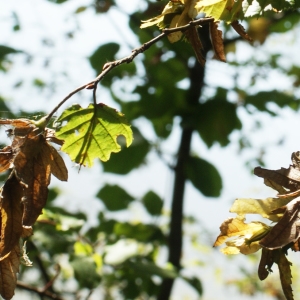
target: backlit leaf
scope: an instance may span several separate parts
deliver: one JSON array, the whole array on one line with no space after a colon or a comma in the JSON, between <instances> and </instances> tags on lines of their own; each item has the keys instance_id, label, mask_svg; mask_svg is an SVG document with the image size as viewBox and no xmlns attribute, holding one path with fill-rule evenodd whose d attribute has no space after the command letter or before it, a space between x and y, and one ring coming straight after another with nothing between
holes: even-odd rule
<instances>
[{"instance_id":1,"label":"backlit leaf","mask_svg":"<svg viewBox=\"0 0 300 300\"><path fill-rule=\"evenodd\" d=\"M2 261L0 261L0 293L2 297L6 300L8 300L12 298L14 294L14 291L16 287L17 279L17 273L19 272L20 256L20 249L19 244L17 244L7 257Z\"/></svg>"},{"instance_id":2,"label":"backlit leaf","mask_svg":"<svg viewBox=\"0 0 300 300\"><path fill-rule=\"evenodd\" d=\"M231 208L230 207L230 212L235 213L240 215L251 214L259 214L263 217L268 219L274 222L276 222L280 220L282 216L282 214L278 214L272 213L273 210L278 208L287 204L291 200L284 198L267 198L262 200L260 199L251 199L247 198L245 199L236 199Z\"/></svg>"},{"instance_id":3,"label":"backlit leaf","mask_svg":"<svg viewBox=\"0 0 300 300\"><path fill-rule=\"evenodd\" d=\"M1 218L1 226L0 255L0 260L3 260L19 242L23 230L22 225L22 214L23 216L22 206L21 202L23 194L23 189L21 185L13 173L5 183L2 189L0 206Z\"/></svg>"},{"instance_id":4,"label":"backlit leaf","mask_svg":"<svg viewBox=\"0 0 300 300\"><path fill-rule=\"evenodd\" d=\"M118 136L123 135L126 139L126 146L128 147L132 142L133 138L130 126L122 113L118 112L114 109L102 104L98 104L94 107L91 103L87 108L83 108L79 105L74 105L64 111L57 121L58 127L56 133L56 137L65 140L61 150L69 154L72 160L81 165L92 166L95 159L98 158L106 162L109 159L112 152L119 152L121 148L117 141Z\"/></svg>"}]
</instances>

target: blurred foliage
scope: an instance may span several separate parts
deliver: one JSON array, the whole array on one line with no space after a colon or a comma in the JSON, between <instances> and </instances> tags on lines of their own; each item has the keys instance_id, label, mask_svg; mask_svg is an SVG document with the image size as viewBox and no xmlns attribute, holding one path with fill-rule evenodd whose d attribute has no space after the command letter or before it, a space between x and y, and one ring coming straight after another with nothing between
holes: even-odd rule
<instances>
[{"instance_id":1,"label":"blurred foliage","mask_svg":"<svg viewBox=\"0 0 300 300\"><path fill-rule=\"evenodd\" d=\"M244 135L241 111L254 115L260 112L276 117L280 109L287 108L297 111L299 107L300 66L293 60L283 64L280 51L259 57L254 53L271 37L280 39L284 34L299 28L299 11L287 11L276 15L266 12L260 19L250 18L243 23L254 40L253 45L246 45L227 25L223 24L225 49L227 53L232 85L222 83L220 71L211 86L208 76L204 77L204 85L196 103L190 104L192 80L201 82L193 73L197 66L193 50L186 42L172 44L166 39L155 44L131 63L122 65L106 75L101 84L133 125L134 139L132 146L112 155L111 159L103 164L103 171L123 176L147 167L147 158L154 154L173 170L173 163L177 156L176 149L171 153L165 153L162 145L175 130L175 120L180 120L180 129L189 128L198 135L208 150L215 145L226 147L232 143L231 135L238 132L241 150L252 148L251 141ZM151 190L143 195L132 195L118 184L104 183L99 181L99 191L95 196L104 206L99 213L96 225L88 226L88 216L82 213L74 213L72 206L62 207L55 206L55 199L60 196L60 191L52 190L46 208L35 226L34 234L27 242L27 252L34 265L30 268L22 267L19 279L39 287L45 286L57 275L54 285L49 287L49 291L68 299L80 298L88 289L88 295L96 294L95 299L123 299L155 299L159 293L161 281L165 278L180 278L194 289L200 297L204 293L200 278L191 272L188 277L184 271L189 268L183 264L181 270L177 270L172 265L159 263L161 250L166 249L169 220L162 197ZM223 187L222 178L214 162L208 162L204 153L196 153L185 160L185 176L201 194L207 197L219 197ZM129 29L141 45L159 34L157 28L151 27L143 30L139 28L141 20L146 20L157 14L165 4L157 1L145 1L128 19ZM112 41L92 49L87 60L97 76L101 72L105 63L120 58L121 46L114 41L112 36ZM121 1L95 0L78 6L73 14L88 19L90 11L99 14L109 13L114 9L122 10ZM21 49L15 49L9 45L0 45L0 69L7 77L16 57L24 55ZM257 280L245 272L245 277L231 283L245 292L245 281L250 295L275 290L274 286L258 289ZM0 109L2 118L22 116L32 112L15 111L14 104L5 94L3 86L0 92ZM286 89L280 86L275 89L259 83L275 71L293 84ZM57 89L56 74L49 82L36 76L29 81L39 92ZM144 208L139 220L124 217L123 213L136 204ZM150 141L138 125L138 120L147 120L155 134L155 140ZM15 13L11 34L22 34L23 24L19 22L19 17ZM212 59L211 45L202 27L198 33L203 35L204 47L208 50L207 59ZM20 90L28 79L26 74L20 74L13 88ZM250 158L262 161L263 146L257 152L257 157ZM48 1L59 4L56 9L61 10L67 1ZM24 64L30 64L35 54L30 54ZM245 48L248 59L240 58ZM51 61L51 57L44 60L46 68ZM282 299L280 295L273 294L273 299ZM33 269L40 275L32 278ZM55 264L60 265L60 272L54 269ZM247 89L239 78L245 78ZM83 81L89 79L80 74ZM84 201L89 206L89 198ZM101 29L97 29L96 38ZM45 31L45 38L50 38ZM74 68L81 68L75 64Z\"/></svg>"}]
</instances>

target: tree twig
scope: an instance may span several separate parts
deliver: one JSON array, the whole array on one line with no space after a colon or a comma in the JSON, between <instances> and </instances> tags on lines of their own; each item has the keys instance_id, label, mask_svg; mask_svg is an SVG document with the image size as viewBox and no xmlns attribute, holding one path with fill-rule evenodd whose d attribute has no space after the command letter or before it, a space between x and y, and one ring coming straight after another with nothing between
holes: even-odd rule
<instances>
[{"instance_id":1,"label":"tree twig","mask_svg":"<svg viewBox=\"0 0 300 300\"><path fill-rule=\"evenodd\" d=\"M62 298L58 295L53 292L51 292L48 290L41 289L31 286L25 284L25 283L18 281L17 283L17 287L21 289L36 293L37 294L42 297L45 296L51 299L59 300L63 300L63 298Z\"/></svg>"},{"instance_id":2,"label":"tree twig","mask_svg":"<svg viewBox=\"0 0 300 300\"><path fill-rule=\"evenodd\" d=\"M95 87L111 70L120 65L126 63L131 63L135 58L139 54L144 52L154 44L163 38L167 36L172 33L180 31L184 32L192 27L199 26L214 21L214 18L203 18L191 21L187 24L183 26L172 28L167 28L162 30L162 33L137 48L133 49L131 54L121 59L106 63L103 67L103 71L94 79L88 83L81 86L72 91L45 117L46 123L48 123L52 117L61 106L69 99L75 94L84 89L93 89L95 92Z\"/></svg>"}]
</instances>

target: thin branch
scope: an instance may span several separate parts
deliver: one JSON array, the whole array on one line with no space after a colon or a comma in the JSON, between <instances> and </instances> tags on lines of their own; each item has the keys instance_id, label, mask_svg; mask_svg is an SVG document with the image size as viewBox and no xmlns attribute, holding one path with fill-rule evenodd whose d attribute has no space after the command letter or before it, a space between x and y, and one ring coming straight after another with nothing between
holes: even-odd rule
<instances>
[{"instance_id":1,"label":"thin branch","mask_svg":"<svg viewBox=\"0 0 300 300\"><path fill-rule=\"evenodd\" d=\"M27 285L25 283L18 281L17 283L17 287L21 289L36 293L37 294L41 297L45 296L51 299L60 300L64 300L60 296L48 290L41 289Z\"/></svg>"},{"instance_id":2,"label":"thin branch","mask_svg":"<svg viewBox=\"0 0 300 300\"><path fill-rule=\"evenodd\" d=\"M93 89L95 93L95 86L114 68L122 64L127 63L131 63L137 55L144 52L154 44L166 36L172 33L180 31L184 32L192 27L199 26L214 21L214 18L203 18L191 21L187 24L183 26L172 28L167 28L162 30L162 33L157 36L139 47L132 50L132 53L124 58L107 63L103 67L103 71L93 80L88 83L81 86L77 88L71 92L51 111L45 118L46 123L48 123L52 117L61 106L69 99L75 94L84 89Z\"/></svg>"}]
</instances>

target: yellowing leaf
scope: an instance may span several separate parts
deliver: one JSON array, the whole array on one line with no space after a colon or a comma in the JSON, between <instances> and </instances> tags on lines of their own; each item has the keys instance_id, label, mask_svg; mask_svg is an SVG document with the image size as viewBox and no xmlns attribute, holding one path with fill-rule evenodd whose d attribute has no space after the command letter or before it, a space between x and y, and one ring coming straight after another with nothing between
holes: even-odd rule
<instances>
[{"instance_id":1,"label":"yellowing leaf","mask_svg":"<svg viewBox=\"0 0 300 300\"><path fill-rule=\"evenodd\" d=\"M242 1L240 0L235 1L233 0L200 0L202 1L198 1L195 7L198 13L205 13L207 17L213 17L216 21L221 20L225 21L230 23L230 22L235 20L238 19L241 13L242 7Z\"/></svg>"},{"instance_id":2,"label":"yellowing leaf","mask_svg":"<svg viewBox=\"0 0 300 300\"><path fill-rule=\"evenodd\" d=\"M246 199L240 198L242 199L236 199L232 206L230 210L230 212L243 215L248 214L259 214L263 217L275 222L277 222L282 216L282 214L276 214L272 213L272 211L287 204L291 200L284 198L269 198L262 200L257 199L245 198Z\"/></svg>"},{"instance_id":3,"label":"yellowing leaf","mask_svg":"<svg viewBox=\"0 0 300 300\"><path fill-rule=\"evenodd\" d=\"M214 244L214 246L219 246L226 242L227 247L221 250L224 254L235 254L240 253L247 254L255 252L262 247L256 243L261 237L268 233L269 227L265 224L261 222L253 222L246 224L241 216L237 218L232 218L225 221L221 224L220 229L221 232ZM236 237L235 239L231 239L232 237Z\"/></svg>"},{"instance_id":4,"label":"yellowing leaf","mask_svg":"<svg viewBox=\"0 0 300 300\"><path fill-rule=\"evenodd\" d=\"M164 19L166 15L171 14L179 14L182 12L183 8L183 6L181 2L177 2L169 1L165 7L161 15L158 16L145 21L142 21L143 24L139 27L142 28L144 28L159 24L159 23L163 22Z\"/></svg>"},{"instance_id":5,"label":"yellowing leaf","mask_svg":"<svg viewBox=\"0 0 300 300\"><path fill-rule=\"evenodd\" d=\"M61 150L69 154L72 160L81 165L92 166L94 159L98 158L106 162L109 159L112 152L118 152L121 150L121 146L117 142L117 137L121 135L125 136L127 148L132 143L133 137L132 131L128 123L123 114L103 104L98 104L95 106L90 104L88 108L83 108L79 105L74 105L64 111L57 121L58 127L56 134L57 138L65 140Z\"/></svg>"}]
</instances>

